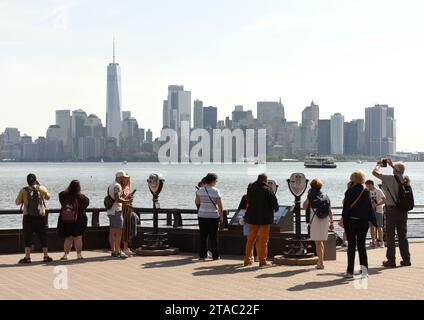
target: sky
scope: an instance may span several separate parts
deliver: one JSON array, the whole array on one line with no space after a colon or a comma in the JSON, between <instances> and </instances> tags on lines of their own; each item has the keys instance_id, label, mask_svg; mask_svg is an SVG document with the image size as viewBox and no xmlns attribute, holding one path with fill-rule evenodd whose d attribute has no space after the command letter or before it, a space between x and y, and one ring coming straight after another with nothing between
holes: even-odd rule
<instances>
[{"instance_id":1,"label":"sky","mask_svg":"<svg viewBox=\"0 0 424 320\"><path fill-rule=\"evenodd\" d=\"M151 128L157 137L162 125L162 104L167 95L167 85L180 84L192 92L192 98L203 100L204 104L218 107L218 115L221 120L230 115L236 104L255 111L257 101L282 99L288 120L300 122L302 109L313 100L320 106L322 119L341 111L346 120L364 118L364 109L378 103L394 106L398 123L398 149L406 151L424 151L421 129L423 123L424 29L424 2L420 0L256 0L154 0L118 0L0 0L0 132L6 127L18 127L22 132L34 136L45 135L47 127L55 121L55 110L83 108L89 114L95 113L105 121L106 103L106 66L112 59L112 38L116 37L116 58L121 67L122 77L123 109L132 111L142 128Z\"/></svg>"}]
</instances>

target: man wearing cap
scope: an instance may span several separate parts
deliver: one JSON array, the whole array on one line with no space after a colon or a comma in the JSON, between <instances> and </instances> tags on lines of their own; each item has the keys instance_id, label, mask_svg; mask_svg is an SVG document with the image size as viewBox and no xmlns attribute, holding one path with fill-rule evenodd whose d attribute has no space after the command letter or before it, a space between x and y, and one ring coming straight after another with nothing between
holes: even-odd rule
<instances>
[{"instance_id":1,"label":"man wearing cap","mask_svg":"<svg viewBox=\"0 0 424 320\"><path fill-rule=\"evenodd\" d=\"M21 264L27 264L31 263L31 257L32 237L35 232L41 244L44 255L43 262L49 262L53 261L48 254L47 236L46 213L45 200L50 200L50 195L46 187L41 185L34 174L29 174L27 177L28 186L21 189L16 199L15 203L23 209L23 227L25 251L25 257L18 262Z\"/></svg>"},{"instance_id":2,"label":"man wearing cap","mask_svg":"<svg viewBox=\"0 0 424 320\"><path fill-rule=\"evenodd\" d=\"M107 212L110 224L109 240L111 248L112 253L112 257L124 259L128 257L121 251L121 242L123 226L122 204L126 203L130 203L133 201L132 197L128 198L123 198L123 189L122 187L124 180L129 178L129 175L124 171L118 171L115 176L115 181L109 186L108 191L109 196L115 201L113 205Z\"/></svg>"},{"instance_id":3,"label":"man wearing cap","mask_svg":"<svg viewBox=\"0 0 424 320\"><path fill-rule=\"evenodd\" d=\"M409 178L405 174L405 165L402 163L398 163L394 164L392 160L388 159L387 163L393 170L393 175L386 175L379 172L382 165L381 161L378 162L376 167L373 172L374 176L382 181L382 188L386 196L386 218L387 256L387 261L383 261L383 266L387 268L396 268L396 255L395 234L397 228L398 239L400 252L402 257L401 266L411 266L411 260L409 248L409 244L407 234L407 228L408 212L401 211L397 206L399 195L399 183L409 184L410 182Z\"/></svg>"}]
</instances>

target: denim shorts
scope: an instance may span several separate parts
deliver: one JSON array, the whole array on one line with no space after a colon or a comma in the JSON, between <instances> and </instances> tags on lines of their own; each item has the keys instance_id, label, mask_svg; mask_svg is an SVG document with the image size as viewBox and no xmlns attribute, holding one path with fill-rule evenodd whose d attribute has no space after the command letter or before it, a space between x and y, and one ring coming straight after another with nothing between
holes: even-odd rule
<instances>
[{"instance_id":1,"label":"denim shorts","mask_svg":"<svg viewBox=\"0 0 424 320\"><path fill-rule=\"evenodd\" d=\"M109 220L111 229L112 228L123 228L123 218L122 213L120 210L119 212L115 212L115 214L113 215L108 215Z\"/></svg>"}]
</instances>

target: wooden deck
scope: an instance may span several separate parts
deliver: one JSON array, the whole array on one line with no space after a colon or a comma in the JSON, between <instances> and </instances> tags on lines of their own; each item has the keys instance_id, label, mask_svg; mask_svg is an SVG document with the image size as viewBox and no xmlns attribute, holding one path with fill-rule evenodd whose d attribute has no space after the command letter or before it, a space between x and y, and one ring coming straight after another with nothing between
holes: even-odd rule
<instances>
[{"instance_id":1,"label":"wooden deck","mask_svg":"<svg viewBox=\"0 0 424 320\"><path fill-rule=\"evenodd\" d=\"M325 271L317 271L312 267L294 267L276 266L264 269L253 267L242 267L241 257L227 257L215 262L197 262L194 256L182 254L169 257L136 257L125 260L113 260L104 252L84 252L85 260L79 262L72 260L65 262L57 261L47 265L36 261L42 257L39 253L32 255L33 265L22 266L15 264L23 255L0 255L0 299L110 299L114 300L125 299L181 299L185 300L200 299L216 300L237 299L368 299L424 299L424 243L412 243L411 247L413 266L409 268L383 269L380 265L385 256L385 249L369 249L370 273L368 280L368 289L361 290L355 287L365 288L356 281L346 281L341 276L346 266L346 251L339 251L337 261L327 263ZM55 284L61 283L56 277L64 274L66 269L68 277L68 289L55 289ZM61 253L50 254L55 259L60 259ZM70 258L75 259L75 253L71 253Z\"/></svg>"}]
</instances>

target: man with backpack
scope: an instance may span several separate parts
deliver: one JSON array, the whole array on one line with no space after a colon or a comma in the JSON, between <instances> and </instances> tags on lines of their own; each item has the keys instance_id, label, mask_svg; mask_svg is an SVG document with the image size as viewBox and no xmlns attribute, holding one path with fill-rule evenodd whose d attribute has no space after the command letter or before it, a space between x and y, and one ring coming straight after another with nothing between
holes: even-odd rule
<instances>
[{"instance_id":1,"label":"man with backpack","mask_svg":"<svg viewBox=\"0 0 424 320\"><path fill-rule=\"evenodd\" d=\"M34 174L29 174L27 177L28 186L21 189L16 199L15 203L23 208L23 226L25 249L25 257L18 262L21 264L27 264L31 263L31 256L30 258L32 243L32 237L34 233L37 235L42 247L44 255L43 262L50 262L54 260L48 256L47 235L47 228L45 219L46 211L45 201L50 199L50 195L46 187L41 185Z\"/></svg>"},{"instance_id":2,"label":"man with backpack","mask_svg":"<svg viewBox=\"0 0 424 320\"><path fill-rule=\"evenodd\" d=\"M386 215L387 261L383 261L383 266L389 268L396 268L396 257L395 234L397 232L400 252L402 257L401 266L411 266L411 260L407 232L408 212L414 209L414 200L409 178L405 175L405 166L402 162L394 164L391 159L379 161L372 174L382 181L382 187L386 195ZM380 167L386 167L388 164L393 170L393 175L385 175L380 172Z\"/></svg>"}]
</instances>

